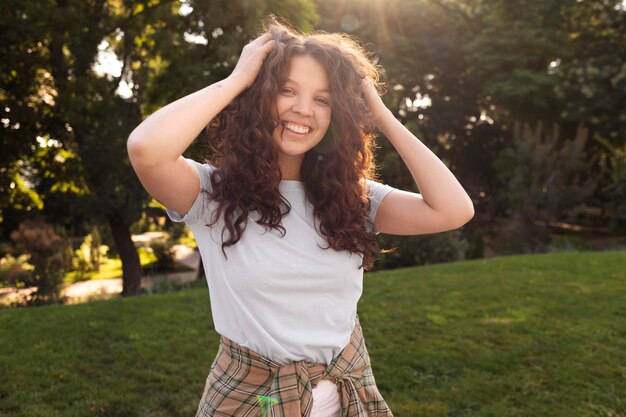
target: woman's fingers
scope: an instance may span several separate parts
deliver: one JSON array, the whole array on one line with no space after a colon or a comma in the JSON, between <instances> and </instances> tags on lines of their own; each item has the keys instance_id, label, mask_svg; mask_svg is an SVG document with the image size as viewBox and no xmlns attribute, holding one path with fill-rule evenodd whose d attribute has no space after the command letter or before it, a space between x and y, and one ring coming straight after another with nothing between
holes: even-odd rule
<instances>
[{"instance_id":1,"label":"woman's fingers","mask_svg":"<svg viewBox=\"0 0 626 417\"><path fill-rule=\"evenodd\" d=\"M273 49L276 43L270 33L265 33L252 41L251 46L254 50L258 50L265 56Z\"/></svg>"},{"instance_id":2,"label":"woman's fingers","mask_svg":"<svg viewBox=\"0 0 626 417\"><path fill-rule=\"evenodd\" d=\"M268 39L270 39L272 35L268 32L266 32L258 37L249 41L249 44L255 43L259 43L261 44L265 43Z\"/></svg>"},{"instance_id":3,"label":"woman's fingers","mask_svg":"<svg viewBox=\"0 0 626 417\"><path fill-rule=\"evenodd\" d=\"M255 80L265 59L273 48L276 42L273 40L273 36L269 33L264 33L250 42L245 46L233 71L232 75L243 81L248 88Z\"/></svg>"},{"instance_id":4,"label":"woman's fingers","mask_svg":"<svg viewBox=\"0 0 626 417\"><path fill-rule=\"evenodd\" d=\"M270 39L263 47L263 49L265 53L269 53L273 48L276 44L276 42L272 39Z\"/></svg>"}]
</instances>

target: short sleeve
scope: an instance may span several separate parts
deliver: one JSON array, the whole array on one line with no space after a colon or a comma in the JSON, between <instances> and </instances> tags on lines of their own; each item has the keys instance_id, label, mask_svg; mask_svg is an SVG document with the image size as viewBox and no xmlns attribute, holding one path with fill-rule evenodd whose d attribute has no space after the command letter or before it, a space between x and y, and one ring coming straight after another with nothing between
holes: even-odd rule
<instances>
[{"instance_id":1,"label":"short sleeve","mask_svg":"<svg viewBox=\"0 0 626 417\"><path fill-rule=\"evenodd\" d=\"M190 225L197 223L202 219L208 218L206 193L204 191L212 192L212 188L210 179L210 175L215 168L215 167L209 164L203 164L188 158L184 158L194 166L199 176L201 189L197 197L189 211L184 215L168 208L166 208L166 213L171 220L175 222L183 222Z\"/></svg>"},{"instance_id":2,"label":"short sleeve","mask_svg":"<svg viewBox=\"0 0 626 417\"><path fill-rule=\"evenodd\" d=\"M387 194L396 189L396 188L372 180L366 179L366 183L368 188L368 193L370 198L371 204L369 215L369 218L373 224L379 207L381 203ZM375 234L377 235L381 232L377 232Z\"/></svg>"}]
</instances>

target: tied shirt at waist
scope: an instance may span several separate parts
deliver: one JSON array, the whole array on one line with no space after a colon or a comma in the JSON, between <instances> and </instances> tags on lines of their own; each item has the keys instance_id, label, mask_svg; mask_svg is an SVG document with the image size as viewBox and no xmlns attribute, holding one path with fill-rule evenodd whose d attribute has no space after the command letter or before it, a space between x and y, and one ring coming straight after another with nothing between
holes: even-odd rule
<instances>
[{"instance_id":1,"label":"tied shirt at waist","mask_svg":"<svg viewBox=\"0 0 626 417\"><path fill-rule=\"evenodd\" d=\"M232 341L221 335L218 353L212 365L198 409L196 417L309 417L313 403L312 390L320 380L329 380L337 385L340 398L342 417L394 417L378 390L373 374L359 321L357 314L356 323L349 342L337 356L328 365L303 361L280 364Z\"/></svg>"}]
</instances>

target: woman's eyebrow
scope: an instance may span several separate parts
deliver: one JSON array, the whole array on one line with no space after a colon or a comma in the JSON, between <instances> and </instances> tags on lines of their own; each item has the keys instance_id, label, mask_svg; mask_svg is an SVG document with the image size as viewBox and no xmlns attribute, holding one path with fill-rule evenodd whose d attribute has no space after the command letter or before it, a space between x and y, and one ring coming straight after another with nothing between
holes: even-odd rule
<instances>
[{"instance_id":1,"label":"woman's eyebrow","mask_svg":"<svg viewBox=\"0 0 626 417\"><path fill-rule=\"evenodd\" d=\"M286 82L290 82L295 84L299 86L300 84L296 82L297 81L291 79L287 79ZM317 91L320 92L325 92L330 94L330 90L328 89L321 89Z\"/></svg>"}]
</instances>

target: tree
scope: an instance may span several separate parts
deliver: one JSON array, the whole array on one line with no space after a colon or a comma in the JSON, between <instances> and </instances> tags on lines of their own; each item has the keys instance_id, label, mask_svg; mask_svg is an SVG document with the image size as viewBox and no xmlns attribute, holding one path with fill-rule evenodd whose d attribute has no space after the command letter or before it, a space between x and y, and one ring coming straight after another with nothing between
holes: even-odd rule
<instances>
[{"instance_id":1,"label":"tree","mask_svg":"<svg viewBox=\"0 0 626 417\"><path fill-rule=\"evenodd\" d=\"M316 16L312 4L305 0L254 2L243 0L231 2L204 2L95 0L88 2L73 0L48 1L44 4L32 1L5 2L2 7L2 101L3 120L2 143L9 145L3 149L2 172L31 176L46 213L45 200L65 201L66 205L88 217L108 224L123 267L123 295L136 295L140 289L141 270L137 253L131 238L130 227L150 199L135 176L126 155L126 143L129 133L150 113L165 104L226 76L234 66L242 47L260 26L260 13L275 11L304 27L309 26ZM109 50L123 63L119 74L101 73L95 67L101 50ZM47 147L47 158L38 159L37 136L46 142L60 145ZM20 199L13 195L3 201L14 205ZM10 184L0 184L1 188L10 189ZM58 190L68 191L64 197Z\"/></svg>"},{"instance_id":2,"label":"tree","mask_svg":"<svg viewBox=\"0 0 626 417\"><path fill-rule=\"evenodd\" d=\"M497 216L506 216L507 202L493 162L515 139L513 127L516 122L526 123L532 129L557 123L562 137L575 137L581 120L588 127L590 140L585 142L585 153L597 156L587 175L602 174L605 179L585 203L600 206L612 201L608 195L607 171L602 164L606 157L606 148L598 145L596 137L601 134L615 145L623 141L626 124L624 97L625 13L619 1L538 0L533 2L481 0L391 0L385 3L360 0L318 0L323 29L334 31L346 31L362 39L384 68L390 89L385 99L400 120L456 173L476 203L478 217L467 225L470 229L485 219L487 225ZM413 186L408 171L400 168L401 161L390 145L382 140L381 156L383 179L395 185L408 188Z\"/></svg>"}]
</instances>

